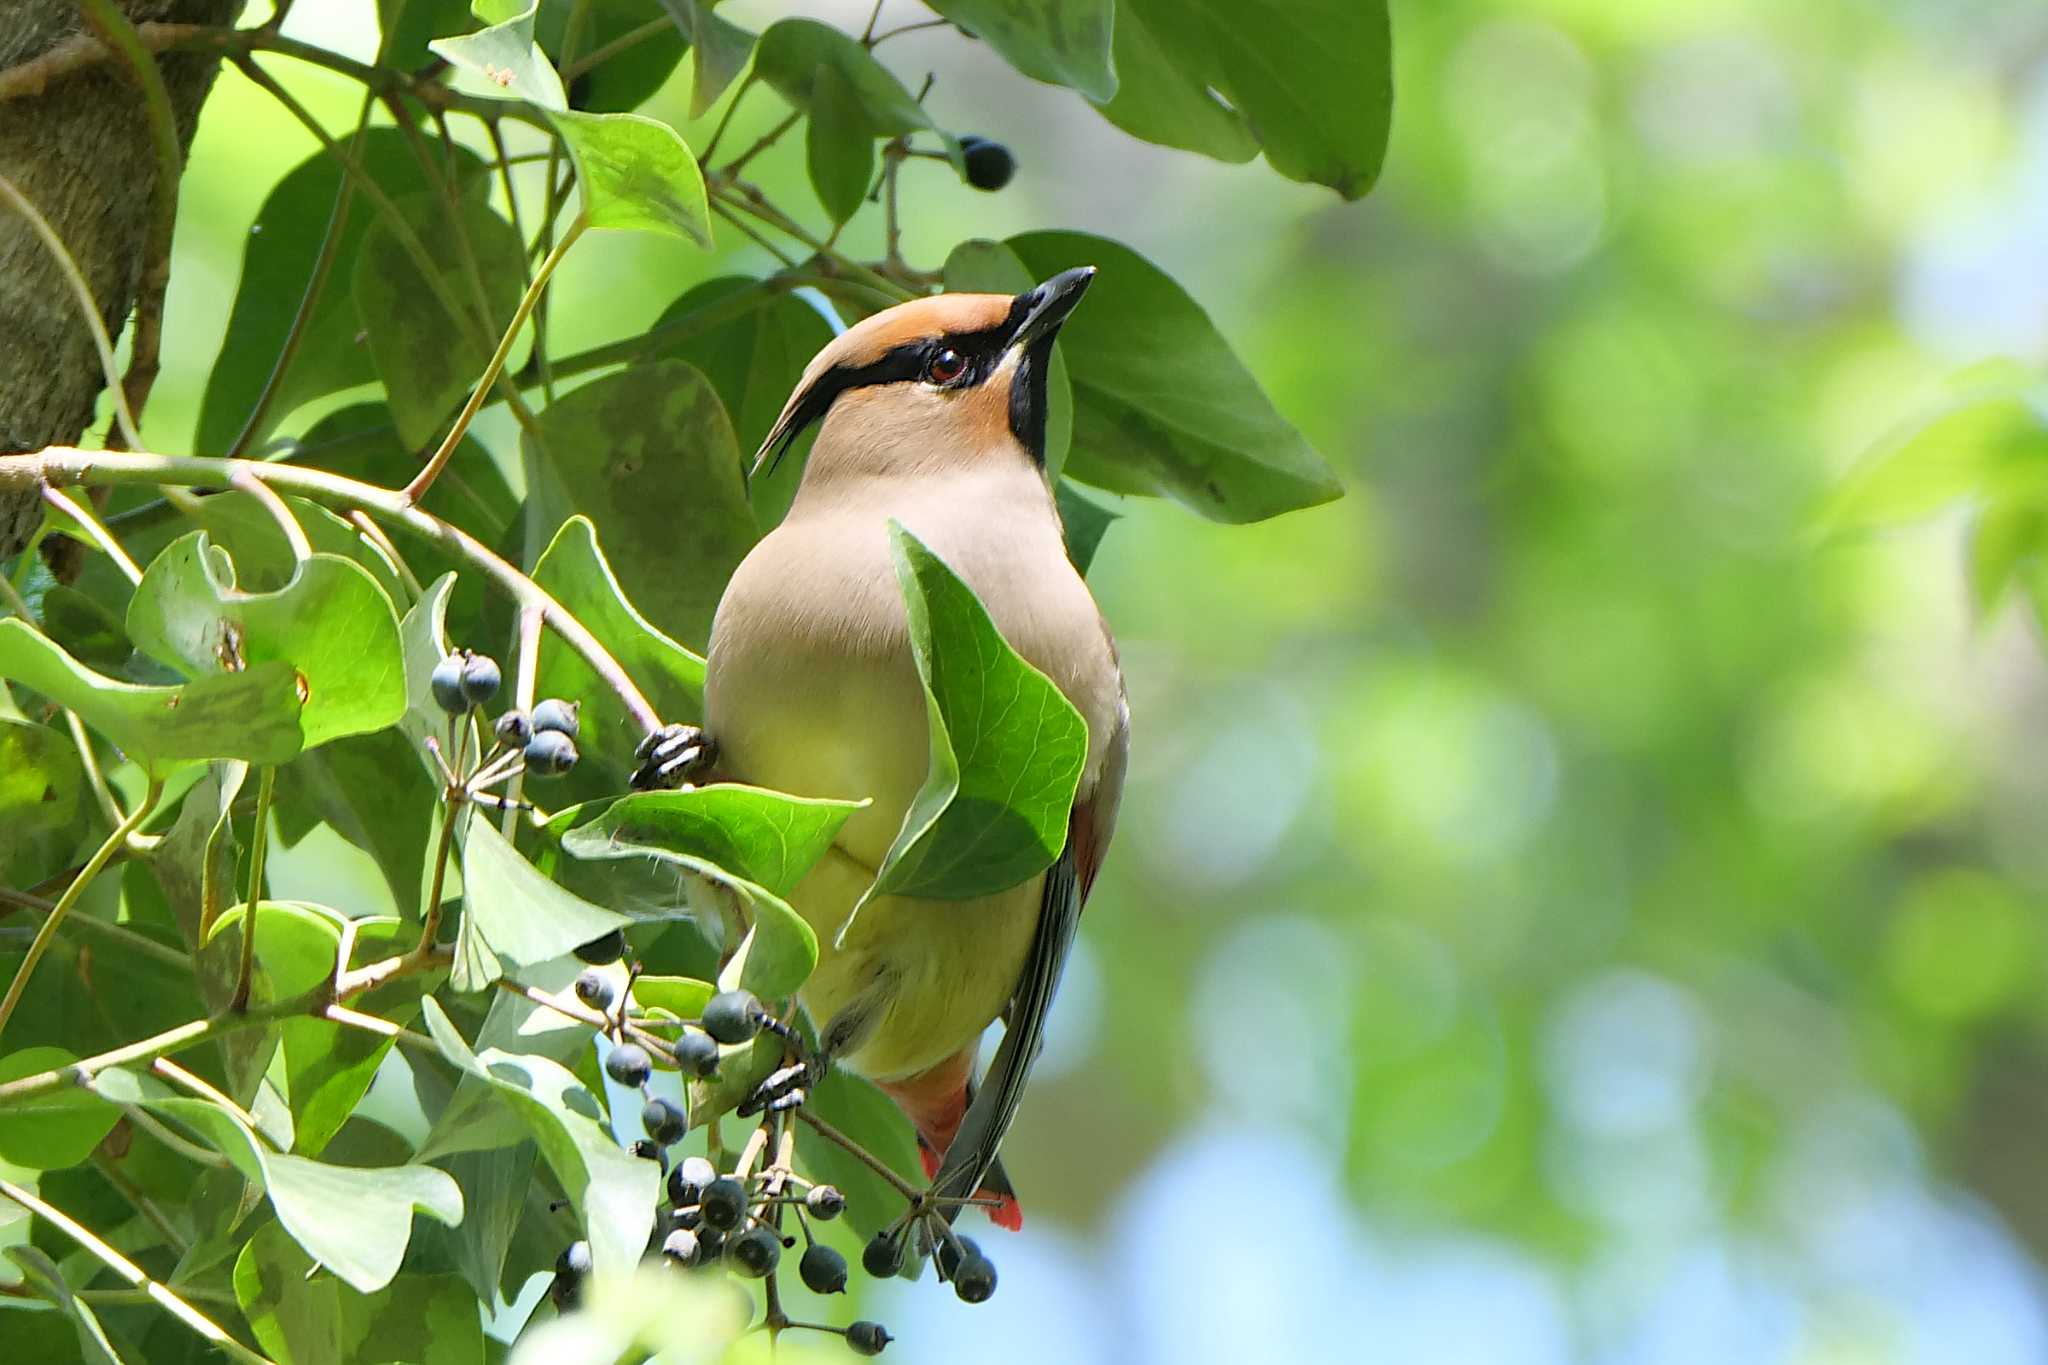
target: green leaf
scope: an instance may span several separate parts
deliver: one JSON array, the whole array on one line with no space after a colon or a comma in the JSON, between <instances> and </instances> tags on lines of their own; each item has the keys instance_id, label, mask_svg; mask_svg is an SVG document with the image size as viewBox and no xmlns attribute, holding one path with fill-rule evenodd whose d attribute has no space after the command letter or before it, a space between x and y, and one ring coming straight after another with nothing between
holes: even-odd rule
<instances>
[{"instance_id":1,"label":"green leaf","mask_svg":"<svg viewBox=\"0 0 2048 1365\"><path fill-rule=\"evenodd\" d=\"M701 118L745 67L753 51L755 35L719 17L711 7L715 0L661 0L662 6L691 41L693 62L693 84L689 115L692 120Z\"/></svg>"},{"instance_id":2,"label":"green leaf","mask_svg":"<svg viewBox=\"0 0 2048 1365\"><path fill-rule=\"evenodd\" d=\"M815 73L806 133L807 173L833 224L842 224L859 210L873 181L875 164L874 135L852 86L832 65L821 65Z\"/></svg>"},{"instance_id":3,"label":"green leaf","mask_svg":"<svg viewBox=\"0 0 2048 1365\"><path fill-rule=\"evenodd\" d=\"M84 1161L120 1118L120 1111L84 1088L68 1087L54 1092L11 1103L0 1111L0 1160L30 1170L50 1170L72 1166ZM60 1047L39 1046L26 1048L0 1056L0 1083L69 1065L79 1060L76 1053Z\"/></svg>"},{"instance_id":4,"label":"green leaf","mask_svg":"<svg viewBox=\"0 0 2048 1365\"><path fill-rule=\"evenodd\" d=\"M1248 158L1254 141L1276 171L1291 179L1328 185L1348 200L1362 197L1375 184L1384 158L1392 107L1391 43L1385 0L1121 0L1117 7L1113 52L1119 84L1116 96L1101 108L1106 118L1138 137L1235 161Z\"/></svg>"},{"instance_id":5,"label":"green leaf","mask_svg":"<svg viewBox=\"0 0 2048 1365\"><path fill-rule=\"evenodd\" d=\"M431 56L428 45L432 39L467 29L472 21L468 0L376 0L381 39L378 50L378 64L405 71L413 71L428 63Z\"/></svg>"},{"instance_id":6,"label":"green leaf","mask_svg":"<svg viewBox=\"0 0 2048 1365\"><path fill-rule=\"evenodd\" d=\"M355 306L401 441L416 448L435 440L483 371L521 297L524 244L513 226L493 210L483 192L462 197L452 205L444 194L427 192L394 200L399 215L412 226L435 270L436 281L429 281L389 223L380 217L361 244L351 279ZM455 318L433 285L437 282L465 316Z\"/></svg>"},{"instance_id":7,"label":"green leaf","mask_svg":"<svg viewBox=\"0 0 2048 1365\"><path fill-rule=\"evenodd\" d=\"M418 920L423 864L438 826L437 787L409 776L413 760L409 742L399 730L390 729L373 734L353 736L324 745L277 770L275 804L280 833L287 846L295 844L320 823L325 823L348 844L374 859L391 896L391 907L404 916Z\"/></svg>"},{"instance_id":8,"label":"green leaf","mask_svg":"<svg viewBox=\"0 0 2048 1365\"><path fill-rule=\"evenodd\" d=\"M695 157L675 129L655 119L632 113L588 114L569 112L550 116L572 156L587 218L591 227L652 232L682 238L709 249L713 245L705 185Z\"/></svg>"},{"instance_id":9,"label":"green leaf","mask_svg":"<svg viewBox=\"0 0 2048 1365\"><path fill-rule=\"evenodd\" d=\"M253 495L231 488L201 499L190 517L233 562L235 583L247 592L274 592L286 586L298 571L298 564L274 517ZM356 528L325 508L300 498L283 498L315 552L345 558L366 571L394 604L406 600L406 590L392 562L362 538ZM151 559L169 545L155 546ZM322 468L343 472L322 460Z\"/></svg>"},{"instance_id":10,"label":"green leaf","mask_svg":"<svg viewBox=\"0 0 2048 1365\"><path fill-rule=\"evenodd\" d=\"M915 1187L925 1183L915 1132L900 1107L873 1084L842 1069L832 1069L813 1090L806 1104L810 1111L867 1150ZM866 1239L892 1222L904 1202L900 1194L865 1164L836 1145L806 1133L798 1145L799 1162L812 1180L837 1186L847 1197L846 1217L860 1236Z\"/></svg>"},{"instance_id":11,"label":"green leaf","mask_svg":"<svg viewBox=\"0 0 2048 1365\"><path fill-rule=\"evenodd\" d=\"M428 44L429 49L458 69L482 78L490 92L520 98L551 112L568 108L560 77L534 38L534 20L539 1L511 14L509 5L473 5L472 10L490 26L465 35L436 39ZM490 22L501 15L503 22Z\"/></svg>"},{"instance_id":12,"label":"green leaf","mask_svg":"<svg viewBox=\"0 0 2048 1365\"><path fill-rule=\"evenodd\" d=\"M782 1040L765 1031L753 1039L738 1045L720 1045L718 1069L712 1077L687 1081L685 1088L688 1120L692 1127L700 1127L731 1111L751 1095L784 1062L785 1050Z\"/></svg>"},{"instance_id":13,"label":"green leaf","mask_svg":"<svg viewBox=\"0 0 2048 1365\"><path fill-rule=\"evenodd\" d=\"M120 620L107 606L75 588L56 582L45 591L40 604L43 630L71 655L87 665L102 670L120 670L126 667L133 649Z\"/></svg>"},{"instance_id":14,"label":"green leaf","mask_svg":"<svg viewBox=\"0 0 2048 1365\"><path fill-rule=\"evenodd\" d=\"M461 935L465 943L473 939L495 960L526 966L554 959L631 922L628 918L591 904L544 877L479 814L469 819L463 852L464 904ZM459 945L453 983L458 990L480 990L496 977L488 965L481 975L465 968L464 948Z\"/></svg>"},{"instance_id":15,"label":"green leaf","mask_svg":"<svg viewBox=\"0 0 2048 1365\"><path fill-rule=\"evenodd\" d=\"M665 309L655 327L681 322L720 306L730 307L735 295L751 290L753 306L723 321L706 326L662 352L695 365L712 383L728 411L741 453L758 451L810 360L835 336L830 322L806 300L781 291L770 292L759 280L729 275L694 286ZM752 481L746 489L758 525L765 528L778 524L792 499L804 465L796 450L770 474Z\"/></svg>"},{"instance_id":16,"label":"green leaf","mask_svg":"<svg viewBox=\"0 0 2048 1365\"><path fill-rule=\"evenodd\" d=\"M891 547L908 614L912 648L926 694L930 727L931 769L859 908L882 894L959 899L988 894L1019 884L1049 866L1065 845L1069 816L1090 740L1085 722L1052 682L1014 652L969 588L916 538L892 519Z\"/></svg>"},{"instance_id":17,"label":"green leaf","mask_svg":"<svg viewBox=\"0 0 2048 1365\"><path fill-rule=\"evenodd\" d=\"M240 758L257 763L284 763L300 751L299 702L292 667L282 662L257 663L238 673L215 675L180 686L139 686L110 678L83 667L23 621L11 618L0 621L0 678L19 681L77 712L87 725L108 738L147 771L159 776L184 763L216 758Z\"/></svg>"},{"instance_id":18,"label":"green leaf","mask_svg":"<svg viewBox=\"0 0 2048 1365\"><path fill-rule=\"evenodd\" d=\"M380 730L398 722L406 706L398 621L388 597L366 570L339 555L315 554L300 564L294 577L274 593L247 593L236 587L234 563L201 530L178 539L151 562L129 603L127 628L141 651L196 679L275 661L292 669L302 702L298 723L307 749L344 735Z\"/></svg>"},{"instance_id":19,"label":"green leaf","mask_svg":"<svg viewBox=\"0 0 2048 1365\"><path fill-rule=\"evenodd\" d=\"M216 763L186 793L174 823L152 860L152 868L187 946L195 949L213 923L239 896L234 884L238 850L230 817L231 808L247 777L248 765L238 762Z\"/></svg>"},{"instance_id":20,"label":"green leaf","mask_svg":"<svg viewBox=\"0 0 2048 1365\"><path fill-rule=\"evenodd\" d=\"M683 790L635 793L613 800L591 818L569 828L562 841L565 850L580 858L611 858L674 854L700 858L785 898L829 847L849 815L869 802L804 798L748 786L723 783Z\"/></svg>"},{"instance_id":21,"label":"green leaf","mask_svg":"<svg viewBox=\"0 0 2048 1365\"><path fill-rule=\"evenodd\" d=\"M2048 488L2048 384L2039 375L2016 363L1995 361L1972 367L1948 379L1938 399L1894 428L1842 482L1819 515L1819 530L1830 534L1890 526L1928 516L1959 498L1971 495L1993 500L2015 495L2032 497Z\"/></svg>"},{"instance_id":22,"label":"green leaf","mask_svg":"<svg viewBox=\"0 0 2048 1365\"><path fill-rule=\"evenodd\" d=\"M1121 518L1119 514L1080 494L1072 483L1063 479L1058 482L1054 490L1056 506L1061 519L1069 557L1078 572L1085 576L1103 537L1111 523Z\"/></svg>"},{"instance_id":23,"label":"green leaf","mask_svg":"<svg viewBox=\"0 0 2048 1365\"><path fill-rule=\"evenodd\" d=\"M123 1365L122 1357L91 1307L73 1293L56 1262L40 1249L30 1245L8 1247L4 1254L19 1267L29 1285L71 1317L76 1328L83 1359L91 1365Z\"/></svg>"},{"instance_id":24,"label":"green leaf","mask_svg":"<svg viewBox=\"0 0 2048 1365\"><path fill-rule=\"evenodd\" d=\"M984 292L1018 294L1031 289L1038 283L1017 256L1004 244L984 239L975 239L957 244L943 265L943 281L948 292ZM1055 342L1047 375L1048 408L1044 462L1050 478L1058 479L1069 457L1074 425L1074 397L1063 347Z\"/></svg>"},{"instance_id":25,"label":"green leaf","mask_svg":"<svg viewBox=\"0 0 2048 1365\"><path fill-rule=\"evenodd\" d=\"M866 48L838 29L810 19L785 19L773 25L761 37L755 55L755 73L796 107L814 115L820 70L831 69L847 86L875 136L895 137L919 131L939 133L957 167L959 154L956 140L936 126L915 98Z\"/></svg>"},{"instance_id":26,"label":"green leaf","mask_svg":"<svg viewBox=\"0 0 2048 1365\"><path fill-rule=\"evenodd\" d=\"M1111 64L1113 0L931 0L931 8L985 41L1017 70L1038 80L1071 87L1097 103L1110 99L1117 91L1117 76Z\"/></svg>"},{"instance_id":27,"label":"green leaf","mask_svg":"<svg viewBox=\"0 0 2048 1365\"><path fill-rule=\"evenodd\" d=\"M24 863L62 855L82 831L84 774L72 739L49 727L0 716L0 882L17 886L31 885L41 877L14 872L18 860Z\"/></svg>"},{"instance_id":28,"label":"green leaf","mask_svg":"<svg viewBox=\"0 0 2048 1365\"><path fill-rule=\"evenodd\" d=\"M116 1068L97 1073L94 1088L114 1103L139 1105L179 1121L200 1133L247 1178L263 1186L281 1225L309 1255L361 1293L373 1293L392 1281L410 1240L415 1207L451 1226L462 1219L462 1191L444 1172L418 1165L378 1168L342 1167L271 1151L239 1118L211 1102L183 1097L152 1077Z\"/></svg>"},{"instance_id":29,"label":"green leaf","mask_svg":"<svg viewBox=\"0 0 2048 1365\"><path fill-rule=\"evenodd\" d=\"M443 757L453 757L448 751L450 733L457 728L432 697L431 670L451 651L446 632L447 607L457 579L452 572L434 581L402 619L400 630L407 695L406 711L398 724L411 742L430 781L438 785L443 779L425 744L430 737L443 747ZM465 743L474 751L475 725L463 722L469 736Z\"/></svg>"},{"instance_id":30,"label":"green leaf","mask_svg":"<svg viewBox=\"0 0 2048 1365\"><path fill-rule=\"evenodd\" d=\"M466 1073L485 1082L509 1101L531 1132L549 1166L580 1215L599 1275L625 1274L639 1260L652 1226L661 1177L658 1166L619 1147L612 1137L599 1101L567 1069L549 1058L507 1052L493 1047L473 1054L437 1002L430 998L423 1002L423 1023L448 1060Z\"/></svg>"},{"instance_id":31,"label":"green leaf","mask_svg":"<svg viewBox=\"0 0 2048 1365\"><path fill-rule=\"evenodd\" d=\"M251 413L288 335L314 270L344 174L336 159L318 150L277 182L265 199L250 230L232 311L202 399L193 448L212 455L227 451ZM349 286L364 237L379 216L365 197L354 194L339 233L327 283L304 329L290 369L254 437L258 443L304 403L376 379L370 355L362 345L355 304ZM366 174L389 195L400 200L430 188L420 161L399 128L381 127L344 142ZM485 165L471 150L454 147L454 174L466 184L481 176ZM443 0L409 0L406 21L428 13ZM417 60L398 63L400 69L413 70L426 59L420 46Z\"/></svg>"},{"instance_id":32,"label":"green leaf","mask_svg":"<svg viewBox=\"0 0 2048 1365\"><path fill-rule=\"evenodd\" d=\"M422 460L419 452L401 442L387 406L367 401L337 409L322 416L296 440L294 458L338 474L385 487L400 487L420 471ZM511 491L500 468L474 436L466 434L446 467L425 494L421 505L428 511L457 524L487 544L495 545L518 517L520 498ZM459 563L435 545L414 537L404 551L425 582ZM252 572L240 544L224 541L248 577ZM306 526L317 550L335 550L310 523ZM273 554L282 554L284 546L267 514L261 521L272 530ZM232 493L205 500L202 507L245 495ZM336 522L354 536L354 528L336 518Z\"/></svg>"},{"instance_id":33,"label":"green leaf","mask_svg":"<svg viewBox=\"0 0 2048 1365\"><path fill-rule=\"evenodd\" d=\"M1062 329L1060 344L1070 365L1075 397L1074 442L1066 476L1119 493L1169 496L1207 517L1223 522L1248 522L1332 500L1343 492L1336 478L1298 432L1282 418L1196 302L1159 269L1125 246L1089 234L1039 231L1007 242L1034 278L1043 279L1070 267L1092 263L1101 269L1085 300Z\"/></svg>"},{"instance_id":34,"label":"green leaf","mask_svg":"<svg viewBox=\"0 0 2048 1365\"><path fill-rule=\"evenodd\" d=\"M752 921L734 954L720 973L718 984L722 991L745 989L765 1000L780 1000L794 996L817 966L818 948L815 932L794 908L778 896L763 892L750 896L748 909Z\"/></svg>"},{"instance_id":35,"label":"green leaf","mask_svg":"<svg viewBox=\"0 0 2048 1365\"><path fill-rule=\"evenodd\" d=\"M674 1018L687 1020L699 1018L705 1005L718 988L713 983L686 977L641 975L632 980L631 995L633 1000L643 1011L665 1011Z\"/></svg>"},{"instance_id":36,"label":"green leaf","mask_svg":"<svg viewBox=\"0 0 2048 1365\"><path fill-rule=\"evenodd\" d=\"M746 499L739 451L719 398L704 376L683 362L667 360L629 366L564 395L540 415L542 453L531 439L524 442L529 485L528 544L537 545L577 511L604 527L611 560L624 593L659 628L685 643L704 642L723 587L757 536Z\"/></svg>"},{"instance_id":37,"label":"green leaf","mask_svg":"<svg viewBox=\"0 0 2048 1365\"><path fill-rule=\"evenodd\" d=\"M334 975L340 947L340 917L303 904L266 900L256 906L256 949L251 982L251 1000L266 1003L300 996ZM229 1006L237 985L244 920L250 912L248 904L236 904L219 914L198 954L196 977L209 1011L219 1011ZM276 1055L282 1026L276 1023L235 1031L220 1042L229 1094L246 1105L257 1095ZM288 1133L282 1126L272 1135L282 1147L294 1144L296 1123Z\"/></svg>"},{"instance_id":38,"label":"green leaf","mask_svg":"<svg viewBox=\"0 0 2048 1365\"><path fill-rule=\"evenodd\" d=\"M260 1227L243 1247L232 1272L236 1299L263 1349L280 1365L316 1365L344 1361L402 1361L422 1365L481 1365L485 1354L477 1299L459 1276L409 1274L370 1294L359 1293L332 1276L317 1274L318 1265L275 1224Z\"/></svg>"},{"instance_id":39,"label":"green leaf","mask_svg":"<svg viewBox=\"0 0 2048 1365\"><path fill-rule=\"evenodd\" d=\"M694 722L701 718L704 660L653 625L629 601L597 541L595 526L580 514L565 522L537 563L532 577L595 635L643 691L664 721ZM629 768L628 758L638 740L637 728L608 687L601 684L592 668L551 630L542 634L536 696L582 699L581 733L593 738L571 779L583 776L584 785L567 790L621 791Z\"/></svg>"}]
</instances>

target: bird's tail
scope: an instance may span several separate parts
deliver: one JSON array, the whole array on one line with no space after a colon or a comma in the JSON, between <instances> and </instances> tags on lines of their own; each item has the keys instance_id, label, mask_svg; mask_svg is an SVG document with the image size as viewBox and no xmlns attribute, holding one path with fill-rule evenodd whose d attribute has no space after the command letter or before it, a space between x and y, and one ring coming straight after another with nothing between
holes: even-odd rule
<instances>
[{"instance_id":1,"label":"bird's tail","mask_svg":"<svg viewBox=\"0 0 2048 1365\"><path fill-rule=\"evenodd\" d=\"M881 1084L881 1088L906 1112L918 1132L919 1154L928 1181L937 1175L944 1157L954 1141L972 1098L972 1067L975 1049L968 1047L920 1075ZM1021 1208L999 1159L988 1169L974 1197L999 1201L987 1209L993 1223L1013 1232L1022 1228Z\"/></svg>"}]
</instances>

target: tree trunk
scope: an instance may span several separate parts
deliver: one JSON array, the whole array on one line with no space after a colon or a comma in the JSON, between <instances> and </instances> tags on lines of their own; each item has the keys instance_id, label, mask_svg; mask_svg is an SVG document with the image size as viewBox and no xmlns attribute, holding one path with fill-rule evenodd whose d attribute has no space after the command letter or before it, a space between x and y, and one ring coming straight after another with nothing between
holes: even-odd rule
<instances>
[{"instance_id":1,"label":"tree trunk","mask_svg":"<svg viewBox=\"0 0 2048 1365\"><path fill-rule=\"evenodd\" d=\"M117 336L135 303L157 179L157 164L141 90L125 65L116 58L52 81L40 93L0 102L0 170L47 218L80 267L110 334ZM105 376L93 340L56 259L22 216L0 205L0 453L76 444L90 422ZM0 71L18 65L85 31L75 0L8 0L0 31ZM168 53L159 62L175 112L181 149L188 148L198 113L218 67L218 57ZM132 20L223 24L233 21L242 0L120 0ZM0 557L19 551L38 520L38 503L32 495L0 495Z\"/></svg>"}]
</instances>

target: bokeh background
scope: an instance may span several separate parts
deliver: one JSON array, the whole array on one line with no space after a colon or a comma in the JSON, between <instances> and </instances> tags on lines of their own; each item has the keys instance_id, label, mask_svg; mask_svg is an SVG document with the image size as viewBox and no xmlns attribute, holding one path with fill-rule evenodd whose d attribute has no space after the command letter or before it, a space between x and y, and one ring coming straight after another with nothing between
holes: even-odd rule
<instances>
[{"instance_id":1,"label":"bokeh background","mask_svg":"<svg viewBox=\"0 0 2048 1365\"><path fill-rule=\"evenodd\" d=\"M1211 525L1165 503L1125 504L1092 572L1128 668L1137 737L1122 827L1055 1018L1053 1043L1006 1157L1027 1201L1027 1230L994 1242L1003 1289L973 1310L928 1283L874 1294L903 1361L1849 1362L2048 1360L2048 981L2048 682L2037 628L2020 608L1974 611L1959 552L1966 510L1888 534L1821 534L1817 514L1846 472L1973 360L2048 360L2048 11L2035 0L1395 0L1396 114L1385 179L1365 203L1138 143L949 30L903 36L880 52L950 126L1008 142L1022 166L1008 191L978 195L930 161L906 170L906 254L930 267L961 237L1075 226L1123 239L1183 280L1350 489L1343 501L1247 529ZM185 450L261 193L314 145L230 70L204 114L183 196L165 372L149 414L152 445ZM565 352L630 333L698 279L772 264L729 231L718 258L650 238L595 236L558 275L554 344ZM375 880L335 839L274 854L274 893ZM365 56L375 44L366 5L299 4L288 31ZM318 71L270 63L335 128L354 117L355 91ZM730 0L747 27L806 11L858 30L868 4ZM757 166L783 202L809 209L799 140ZM760 95L734 131L758 133L780 110ZM509 426L478 429L517 479ZM884 25L928 16L911 0L887 0ZM683 124L687 73L656 104Z\"/></svg>"}]
</instances>

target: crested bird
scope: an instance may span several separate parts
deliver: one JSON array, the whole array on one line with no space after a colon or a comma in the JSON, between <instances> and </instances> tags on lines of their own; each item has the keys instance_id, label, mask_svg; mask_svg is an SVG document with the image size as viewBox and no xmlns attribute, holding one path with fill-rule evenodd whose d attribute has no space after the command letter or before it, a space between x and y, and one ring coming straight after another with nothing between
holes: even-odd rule
<instances>
[{"instance_id":1,"label":"crested bird","mask_svg":"<svg viewBox=\"0 0 2048 1365\"><path fill-rule=\"evenodd\" d=\"M1095 601L1068 557L1045 463L1048 373L1055 336L1092 281L1093 267L1070 270L1018 295L951 293L903 303L847 328L813 358L756 456L755 471L772 467L807 428L819 427L787 517L745 556L717 606L708 654L703 727L670 727L642 744L636 786L668 786L706 773L814 797L871 797L789 898L818 934L821 956L801 998L817 1029L821 1057L872 1078L911 1118L934 1194L998 1200L990 1216L1013 1229L1022 1219L996 1151L1015 1113L1076 924L1113 832L1128 748L1128 708L1115 646ZM1009 890L965 901L878 897L834 941L882 862L928 772L930 730L887 530L892 519L907 528L974 590L1008 644L1056 685L1086 721L1090 740L1063 851L1047 871ZM1000 1014L1006 1036L976 1096L973 1075L980 1036Z\"/></svg>"}]
</instances>

